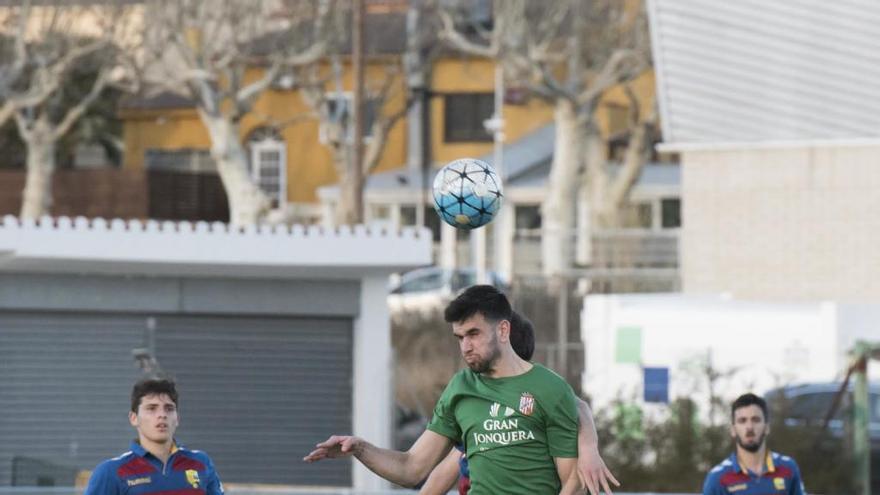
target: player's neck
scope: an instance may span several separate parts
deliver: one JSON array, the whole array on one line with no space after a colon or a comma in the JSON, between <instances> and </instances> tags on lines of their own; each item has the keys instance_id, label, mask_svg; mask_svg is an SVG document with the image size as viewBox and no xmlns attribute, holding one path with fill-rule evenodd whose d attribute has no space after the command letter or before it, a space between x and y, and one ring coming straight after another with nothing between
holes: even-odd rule
<instances>
[{"instance_id":1,"label":"player's neck","mask_svg":"<svg viewBox=\"0 0 880 495\"><path fill-rule=\"evenodd\" d=\"M526 361L511 352L511 355L502 354L495 366L489 371L484 375L491 378L502 378L521 375L531 370L533 366L530 362Z\"/></svg>"},{"instance_id":2,"label":"player's neck","mask_svg":"<svg viewBox=\"0 0 880 495\"><path fill-rule=\"evenodd\" d=\"M140 435L139 441L140 445L148 452L158 458L164 465L170 457L174 446L174 441L170 440L161 443L152 441Z\"/></svg>"},{"instance_id":3,"label":"player's neck","mask_svg":"<svg viewBox=\"0 0 880 495\"><path fill-rule=\"evenodd\" d=\"M766 461L767 451L765 442L758 451L754 452L749 451L737 446L737 459L741 464L754 473L759 474L763 474L766 466Z\"/></svg>"}]
</instances>

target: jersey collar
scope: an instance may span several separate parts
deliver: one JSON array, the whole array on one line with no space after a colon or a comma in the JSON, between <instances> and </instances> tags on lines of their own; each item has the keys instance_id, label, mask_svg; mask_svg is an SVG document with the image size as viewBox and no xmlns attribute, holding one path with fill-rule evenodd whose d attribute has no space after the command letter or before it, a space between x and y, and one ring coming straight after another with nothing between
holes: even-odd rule
<instances>
[{"instance_id":1,"label":"jersey collar","mask_svg":"<svg viewBox=\"0 0 880 495\"><path fill-rule=\"evenodd\" d=\"M131 440L130 450L135 454L141 457L144 457L150 453L144 449L137 439ZM172 445L171 452L172 455L184 447L178 444L176 440L174 440Z\"/></svg>"},{"instance_id":2,"label":"jersey collar","mask_svg":"<svg viewBox=\"0 0 880 495\"><path fill-rule=\"evenodd\" d=\"M766 472L771 473L775 472L775 464L772 458L772 452L768 450L766 454L766 458L765 462L766 466ZM733 457L733 461L739 468L742 473L748 475L750 472L738 459L736 452L734 452Z\"/></svg>"}]
</instances>

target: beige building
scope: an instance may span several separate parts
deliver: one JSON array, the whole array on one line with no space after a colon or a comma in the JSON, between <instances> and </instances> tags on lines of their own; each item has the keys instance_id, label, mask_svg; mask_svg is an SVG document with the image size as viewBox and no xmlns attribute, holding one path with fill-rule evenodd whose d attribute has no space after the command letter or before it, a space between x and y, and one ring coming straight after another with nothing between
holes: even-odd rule
<instances>
[{"instance_id":1,"label":"beige building","mask_svg":"<svg viewBox=\"0 0 880 495\"><path fill-rule=\"evenodd\" d=\"M880 109L880 31L876 27L880 5L869 1L847 3L794 1L764 6L756 3L656 1L649 2L664 143L660 150L680 152L682 168L681 278L684 293L729 293L736 298L782 300L833 300L856 303L880 303Z\"/></svg>"}]
</instances>

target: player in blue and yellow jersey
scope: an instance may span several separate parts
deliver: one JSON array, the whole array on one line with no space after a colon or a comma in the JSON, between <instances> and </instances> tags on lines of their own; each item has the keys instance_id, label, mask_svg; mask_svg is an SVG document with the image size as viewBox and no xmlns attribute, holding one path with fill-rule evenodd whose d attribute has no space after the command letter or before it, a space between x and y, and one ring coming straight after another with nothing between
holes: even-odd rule
<instances>
[{"instance_id":1,"label":"player in blue and yellow jersey","mask_svg":"<svg viewBox=\"0 0 880 495\"><path fill-rule=\"evenodd\" d=\"M211 460L205 452L189 450L176 443L174 436L179 420L177 407L178 396L174 382L170 380L149 378L137 382L133 389L129 421L138 433L138 438L131 443L131 450L118 457L104 461L96 468L83 495L223 495L223 487Z\"/></svg>"},{"instance_id":2,"label":"player in blue and yellow jersey","mask_svg":"<svg viewBox=\"0 0 880 495\"><path fill-rule=\"evenodd\" d=\"M703 495L805 495L804 488L799 469L794 459L768 450L766 446L766 437L770 433L767 404L763 399L750 393L738 397L732 404L730 433L736 444L735 452L710 471L704 481Z\"/></svg>"}]
</instances>

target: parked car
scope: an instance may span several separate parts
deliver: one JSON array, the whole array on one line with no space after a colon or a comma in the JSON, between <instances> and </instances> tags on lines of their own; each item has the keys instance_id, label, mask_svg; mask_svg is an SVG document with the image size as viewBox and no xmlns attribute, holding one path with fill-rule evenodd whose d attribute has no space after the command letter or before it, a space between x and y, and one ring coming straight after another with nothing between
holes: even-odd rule
<instances>
[{"instance_id":1,"label":"parked car","mask_svg":"<svg viewBox=\"0 0 880 495\"><path fill-rule=\"evenodd\" d=\"M393 280L388 299L389 308L392 313L415 311L427 312L437 308L442 309L460 290L477 283L476 270L465 268L451 270L438 267L428 267L409 271L400 276L397 280ZM496 273L488 271L489 283L504 290L508 288L506 281Z\"/></svg>"},{"instance_id":2,"label":"parked car","mask_svg":"<svg viewBox=\"0 0 880 495\"><path fill-rule=\"evenodd\" d=\"M810 383L784 387L772 390L765 395L772 410L782 412L785 424L793 426L812 426L821 427L842 383ZM880 383L872 383L869 387L869 427L872 451L880 454ZM852 410L852 396L854 384L850 381L848 389L827 427L832 435L839 438L846 434L844 421Z\"/></svg>"}]
</instances>

